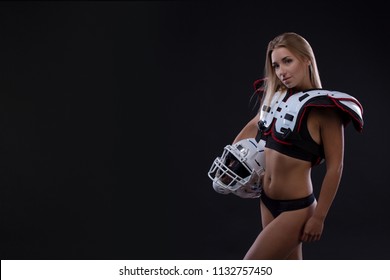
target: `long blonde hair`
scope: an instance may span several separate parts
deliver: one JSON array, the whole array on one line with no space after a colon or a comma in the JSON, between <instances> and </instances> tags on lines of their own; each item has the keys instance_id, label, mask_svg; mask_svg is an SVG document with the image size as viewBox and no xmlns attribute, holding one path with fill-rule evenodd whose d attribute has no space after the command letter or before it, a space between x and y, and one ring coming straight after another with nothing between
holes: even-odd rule
<instances>
[{"instance_id":1,"label":"long blonde hair","mask_svg":"<svg viewBox=\"0 0 390 280\"><path fill-rule=\"evenodd\" d=\"M287 89L277 77L273 68L271 59L271 55L274 50L281 47L285 47L300 59L304 60L307 59L311 62L309 67L310 79L313 88L322 88L322 86L320 78L314 53L312 49L310 44L301 36L296 33L292 32L287 32L279 35L269 42L268 45L266 55L264 73L266 78L264 86L264 92L265 96L263 104L269 105L269 104L273 97L276 92L282 92Z\"/></svg>"}]
</instances>

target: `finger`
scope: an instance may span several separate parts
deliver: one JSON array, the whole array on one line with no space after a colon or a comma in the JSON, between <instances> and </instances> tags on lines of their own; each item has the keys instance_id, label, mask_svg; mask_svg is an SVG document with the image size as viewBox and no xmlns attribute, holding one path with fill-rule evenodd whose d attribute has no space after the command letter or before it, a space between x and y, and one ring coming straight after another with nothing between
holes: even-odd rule
<instances>
[{"instance_id":1,"label":"finger","mask_svg":"<svg viewBox=\"0 0 390 280\"><path fill-rule=\"evenodd\" d=\"M315 237L315 240L313 241L319 241L321 237L321 234L317 234Z\"/></svg>"},{"instance_id":2,"label":"finger","mask_svg":"<svg viewBox=\"0 0 390 280\"><path fill-rule=\"evenodd\" d=\"M306 242L311 242L312 241L312 237L309 235L307 235L306 238Z\"/></svg>"},{"instance_id":3,"label":"finger","mask_svg":"<svg viewBox=\"0 0 390 280\"><path fill-rule=\"evenodd\" d=\"M311 242L315 241L315 235L308 233L304 233L304 241L307 242Z\"/></svg>"},{"instance_id":4,"label":"finger","mask_svg":"<svg viewBox=\"0 0 390 280\"><path fill-rule=\"evenodd\" d=\"M319 241L320 238L320 234L312 234L309 239L310 239L310 243L311 242Z\"/></svg>"}]
</instances>

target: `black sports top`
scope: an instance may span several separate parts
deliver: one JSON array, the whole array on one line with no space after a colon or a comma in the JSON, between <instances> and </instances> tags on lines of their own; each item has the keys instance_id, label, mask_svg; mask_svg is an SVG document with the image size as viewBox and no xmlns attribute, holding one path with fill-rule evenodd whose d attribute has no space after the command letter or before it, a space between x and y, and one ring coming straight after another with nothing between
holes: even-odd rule
<instances>
[{"instance_id":1,"label":"black sports top","mask_svg":"<svg viewBox=\"0 0 390 280\"><path fill-rule=\"evenodd\" d=\"M314 107L333 108L339 113L343 123L345 126L352 121L354 127L358 132L362 132L364 123L363 118L363 107L357 99L350 95L342 92L317 89L312 89L302 92L292 89L288 89L282 101L287 109L288 99L296 94L290 103L294 108L299 102L300 110L297 116L293 116L289 114L280 107L271 108L267 106L260 108L267 114L265 119L259 121L258 125L260 132L260 138L266 141L265 147L269 148L291 157L311 162L313 166L322 163L325 158L323 146L316 143L312 138L308 130L307 121L310 110ZM256 93L263 99L264 95L264 84L266 78L255 80L253 85ZM275 120L277 115L280 122L282 117L287 121L294 121L295 124L292 129L288 126L282 125ZM327 91L326 95L321 92ZM270 124L265 125L267 120ZM267 116L275 116L270 118Z\"/></svg>"},{"instance_id":2,"label":"black sports top","mask_svg":"<svg viewBox=\"0 0 390 280\"><path fill-rule=\"evenodd\" d=\"M291 157L311 162L314 165L319 165L324 158L324 151L323 146L316 143L311 136L308 130L307 123L309 112L311 108L307 106L296 133L290 133L284 134L278 133L275 129L275 123L276 119L274 119L267 130L259 124L261 139L266 141L265 147L272 149ZM299 91L294 91L293 89L289 89L283 100L285 103L289 97Z\"/></svg>"}]
</instances>

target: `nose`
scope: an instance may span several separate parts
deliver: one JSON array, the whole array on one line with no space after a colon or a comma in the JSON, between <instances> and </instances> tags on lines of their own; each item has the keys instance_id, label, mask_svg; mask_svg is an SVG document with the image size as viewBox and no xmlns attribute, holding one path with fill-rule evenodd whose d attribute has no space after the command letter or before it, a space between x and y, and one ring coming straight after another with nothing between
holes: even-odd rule
<instances>
[{"instance_id":1,"label":"nose","mask_svg":"<svg viewBox=\"0 0 390 280\"><path fill-rule=\"evenodd\" d=\"M279 76L280 77L284 77L286 73L286 70L284 66L279 66L278 72Z\"/></svg>"}]
</instances>

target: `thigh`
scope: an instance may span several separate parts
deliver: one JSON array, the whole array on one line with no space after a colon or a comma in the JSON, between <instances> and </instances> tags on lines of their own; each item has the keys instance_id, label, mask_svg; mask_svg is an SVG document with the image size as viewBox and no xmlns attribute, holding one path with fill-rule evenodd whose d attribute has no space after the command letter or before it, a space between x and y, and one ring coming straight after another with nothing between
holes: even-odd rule
<instances>
[{"instance_id":1,"label":"thigh","mask_svg":"<svg viewBox=\"0 0 390 280\"><path fill-rule=\"evenodd\" d=\"M261 213L262 227L264 228L270 223L274 220L274 218L270 211L268 209L260 199L260 207Z\"/></svg>"},{"instance_id":2,"label":"thigh","mask_svg":"<svg viewBox=\"0 0 390 280\"><path fill-rule=\"evenodd\" d=\"M273 219L268 210L269 209L263 210L265 206L261 206L262 214L263 229L260 233L248 251L244 259L285 259L299 247L301 243L300 238L303 227L308 218L309 218L314 210L315 203L310 206L302 209L291 211L287 211L280 214L277 218Z\"/></svg>"}]
</instances>

